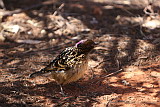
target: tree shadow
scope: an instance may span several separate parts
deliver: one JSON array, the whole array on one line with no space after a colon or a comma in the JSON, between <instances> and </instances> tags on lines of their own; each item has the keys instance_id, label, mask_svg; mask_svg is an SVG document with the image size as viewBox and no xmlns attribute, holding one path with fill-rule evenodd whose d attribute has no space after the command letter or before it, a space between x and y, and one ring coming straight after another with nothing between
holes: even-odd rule
<instances>
[{"instance_id":1,"label":"tree shadow","mask_svg":"<svg viewBox=\"0 0 160 107\"><path fill-rule=\"evenodd\" d=\"M88 28L92 30L98 30L99 35L112 34L111 36L115 39L107 42L105 37L103 37L100 43L105 42L112 43L112 46L108 47L105 45L101 45L104 49L108 48L108 50L98 49L93 52L96 54L93 54L91 59L98 62L97 56L103 57L104 62L101 68L105 69L110 73L114 72L128 65L130 65L138 58L134 54L136 50L137 46L137 39L142 39L143 37L140 31L140 26L135 26L129 22L126 24L121 24L115 19L119 16L130 17L142 15L143 9L136 6L124 5L116 5L107 3L99 3L91 1L84 1L76 0L78 1L70 0L62 0L47 6L40 6L34 10L41 10L39 14L35 14L33 10L28 10L24 12L31 18L35 20L43 22L43 26L47 33L42 37L35 37L34 39L42 40L47 42L51 39L58 40L58 43L63 43L62 45L56 44L53 46L50 44L43 44L47 46L45 48L34 45L11 43L5 44L0 44L0 49L3 49L4 55L0 57L3 62L3 69L15 66L13 67L17 68L13 70L4 70L8 73L15 74L21 74L20 77L26 77L26 75L33 71L32 66L25 66L27 59L31 59L32 57L36 59L40 56L56 56L60 51L62 49L66 47L71 46L73 40L71 38L79 34L83 34L85 32L77 32L76 34L60 35L55 35L54 32L55 29L53 27L49 28L49 24L52 21L46 16L52 14L56 10L53 6L59 7L63 3L65 3L64 9L60 14L64 19L68 20L68 17L73 17L81 21ZM99 96L107 95L111 95L113 93L119 94L136 92L138 90L134 87L115 87L109 84L113 84L115 83L103 83L104 78L102 78L97 76L87 81L76 82L82 86L82 89L74 86L68 85L64 86L64 91L67 93L68 97L64 97L60 96L59 91L59 86L55 82L51 82L44 84L38 84L34 85L28 80L19 80L15 79L11 82L0 82L0 92L3 97L0 100L0 104L5 100L4 106L30 106L34 106L34 102L38 100L34 97L38 97L42 96L47 99L48 99L57 106L63 106L67 104L70 106L92 106L92 104L96 102L99 103L95 98ZM8 4L8 10L13 10L16 8L24 9L24 6L29 7L28 3L32 5L38 2L37 1L29 2L26 0L27 3L19 1L15 6L19 6L17 7L12 6L16 0L14 2L5 0L6 4ZM129 39L124 49L127 55L119 57L120 52L119 47L120 38L126 35ZM17 51L14 53L9 53L10 51L14 51L16 47L21 46L22 44L25 49L24 51ZM87 35L82 38L100 39L99 38L96 33L92 37ZM9 103L7 98L12 98L18 102L14 103ZM39 66L43 64L38 60L36 64L34 61L32 65ZM18 58L19 62L12 64L7 64L13 61ZM105 8L105 6L110 6L113 8L109 9ZM33 97L33 100L27 100L28 97ZM48 37L49 33L52 33L52 37ZM102 73L99 75L106 75L106 73ZM69 41L64 43L64 40L68 40ZM45 61L44 66L47 65ZM24 5L18 5L22 3ZM20 103L24 101L26 103ZM35 107L39 107L36 104ZM20 67L20 65L23 66L25 67ZM43 9L48 9L44 11ZM148 89L146 88L148 94ZM38 1L39 3L42 1ZM122 6L122 8L118 7ZM127 13L130 12L131 14Z\"/></svg>"},{"instance_id":2,"label":"tree shadow","mask_svg":"<svg viewBox=\"0 0 160 107\"><path fill-rule=\"evenodd\" d=\"M98 102L95 98L99 97L97 96L109 95L113 93L121 94L125 92L126 93L132 93L136 91L138 91L134 88L128 87L124 88L120 87L114 87L107 84L101 84L101 80L98 79L100 78L94 78L94 80L85 81L78 83L82 88L75 86L69 84L65 86L63 86L64 92L65 92L67 96L63 97L59 92L60 92L60 89L58 85L54 82L49 82L45 84L39 84L33 85L33 83L27 80L18 80L10 82L1 82L0 85L0 95L3 96L0 100L1 104L4 100L6 102L5 105L9 105L13 106L13 105L17 106L21 105L22 107L25 106L29 106L33 105L34 107L34 103L39 100L41 100L45 102L46 99L50 100L53 103L58 107L59 106L63 106L67 104L70 106L91 106L93 102ZM11 99L16 102L14 103L9 103L9 100L11 100ZM41 98L44 97L44 99L38 99ZM95 82L95 84L91 84L94 82ZM37 105L35 104L35 107L39 105ZM97 81L100 81L98 84Z\"/></svg>"}]
</instances>

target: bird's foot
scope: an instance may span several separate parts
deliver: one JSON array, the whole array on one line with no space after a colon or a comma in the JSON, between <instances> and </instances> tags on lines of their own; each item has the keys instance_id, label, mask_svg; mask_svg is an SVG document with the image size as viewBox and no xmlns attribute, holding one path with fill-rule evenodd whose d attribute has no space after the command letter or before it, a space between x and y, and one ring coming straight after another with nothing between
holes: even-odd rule
<instances>
[{"instance_id":1,"label":"bird's foot","mask_svg":"<svg viewBox=\"0 0 160 107\"><path fill-rule=\"evenodd\" d=\"M61 92L58 92L64 97L68 96L65 94L61 85L59 85L60 87Z\"/></svg>"},{"instance_id":2,"label":"bird's foot","mask_svg":"<svg viewBox=\"0 0 160 107\"><path fill-rule=\"evenodd\" d=\"M61 92L59 92L63 97L67 97L67 95L65 93Z\"/></svg>"}]
</instances>

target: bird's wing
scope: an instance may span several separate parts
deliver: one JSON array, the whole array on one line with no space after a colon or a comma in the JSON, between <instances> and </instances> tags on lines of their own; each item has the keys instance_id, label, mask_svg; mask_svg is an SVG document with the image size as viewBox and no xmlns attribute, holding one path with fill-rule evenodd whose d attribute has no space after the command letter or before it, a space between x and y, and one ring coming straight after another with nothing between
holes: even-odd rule
<instances>
[{"instance_id":1,"label":"bird's wing","mask_svg":"<svg viewBox=\"0 0 160 107\"><path fill-rule=\"evenodd\" d=\"M70 59L70 57L69 57L71 52L74 50L72 47L71 47L64 49L55 59L51 61L49 65L48 65L43 69L46 71L52 71L50 72L54 71L67 70L69 69L69 65L68 67L67 63Z\"/></svg>"},{"instance_id":2,"label":"bird's wing","mask_svg":"<svg viewBox=\"0 0 160 107\"><path fill-rule=\"evenodd\" d=\"M73 47L69 47L67 48L60 53L55 59L51 61L49 65L48 65L44 68L37 72L31 74L30 77L32 77L46 73L51 72L63 72L68 70L72 68L73 66L74 68L74 65L80 62L80 60L84 58L84 54L81 53L77 48Z\"/></svg>"},{"instance_id":3,"label":"bird's wing","mask_svg":"<svg viewBox=\"0 0 160 107\"><path fill-rule=\"evenodd\" d=\"M69 70L69 69L74 67L76 63L77 64L78 63L85 58L85 55L80 50L75 47L71 47L67 48L60 53L56 58L56 59L51 62L45 69L45 70L49 70L58 71L65 70L65 71Z\"/></svg>"}]
</instances>

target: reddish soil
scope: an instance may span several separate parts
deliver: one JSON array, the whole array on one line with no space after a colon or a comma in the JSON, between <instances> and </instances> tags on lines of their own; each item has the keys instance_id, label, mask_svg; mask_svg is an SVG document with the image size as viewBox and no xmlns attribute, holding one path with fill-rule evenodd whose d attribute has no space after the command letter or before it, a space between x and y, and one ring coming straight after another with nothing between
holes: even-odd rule
<instances>
[{"instance_id":1,"label":"reddish soil","mask_svg":"<svg viewBox=\"0 0 160 107\"><path fill-rule=\"evenodd\" d=\"M2 22L0 25L1 35L4 35L5 40L1 40L0 45L0 107L93 107L160 107L160 27L158 25L154 28L150 29L139 23L140 20L150 21L160 19L160 16L146 15L142 10L147 7L148 3L135 2L128 4L122 0L115 2L108 0L105 2L101 0L98 2L91 0L87 0L83 1L79 0L66 0L59 2L55 2L49 5L44 4L38 7L29 9L7 17L3 17ZM63 86L66 96L62 96L60 93L60 88L50 76L40 76L32 79L28 78L28 75L39 70L45 66L61 52L65 48L74 45L77 41L87 38L92 39L99 44L97 46L90 54L89 69L83 78L76 82ZM29 2L26 0L23 1L13 0L4 1L7 11L13 11L17 9L25 9L36 4L42 3L46 0L33 0ZM12 26L17 24L19 27L19 32L10 32L8 26ZM153 4L153 10L158 14L157 8L158 2ZM28 42L27 40L33 40Z\"/></svg>"}]
</instances>

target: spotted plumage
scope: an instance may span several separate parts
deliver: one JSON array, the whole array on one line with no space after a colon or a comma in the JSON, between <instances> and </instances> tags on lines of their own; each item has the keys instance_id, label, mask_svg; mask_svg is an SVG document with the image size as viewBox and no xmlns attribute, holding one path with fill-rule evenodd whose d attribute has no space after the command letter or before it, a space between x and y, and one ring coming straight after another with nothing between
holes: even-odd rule
<instances>
[{"instance_id":1,"label":"spotted plumage","mask_svg":"<svg viewBox=\"0 0 160 107\"><path fill-rule=\"evenodd\" d=\"M48 65L44 68L37 72L31 74L30 77L33 77L50 72L52 73L52 76L58 84L63 85L76 81L82 77L87 69L88 65L88 55L90 51L94 48L95 43L91 40L82 40L75 45L76 46L70 47L69 47L65 49L52 61L51 61L49 65Z\"/></svg>"}]
</instances>

